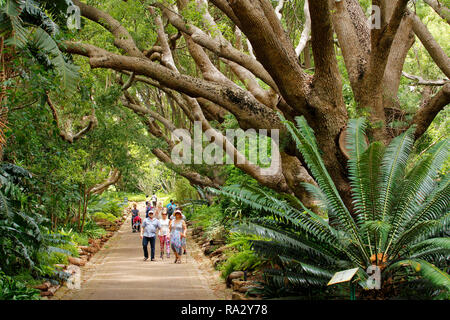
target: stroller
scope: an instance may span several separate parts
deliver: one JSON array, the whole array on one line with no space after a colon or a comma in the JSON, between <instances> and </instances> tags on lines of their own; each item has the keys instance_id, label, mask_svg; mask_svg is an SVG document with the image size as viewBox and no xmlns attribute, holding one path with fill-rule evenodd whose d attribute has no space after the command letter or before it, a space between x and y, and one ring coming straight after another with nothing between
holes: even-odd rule
<instances>
[{"instance_id":1,"label":"stroller","mask_svg":"<svg viewBox=\"0 0 450 320\"><path fill-rule=\"evenodd\" d=\"M137 216L133 218L133 233L138 232L140 232L141 222L142 224L142 219L138 216Z\"/></svg>"}]
</instances>

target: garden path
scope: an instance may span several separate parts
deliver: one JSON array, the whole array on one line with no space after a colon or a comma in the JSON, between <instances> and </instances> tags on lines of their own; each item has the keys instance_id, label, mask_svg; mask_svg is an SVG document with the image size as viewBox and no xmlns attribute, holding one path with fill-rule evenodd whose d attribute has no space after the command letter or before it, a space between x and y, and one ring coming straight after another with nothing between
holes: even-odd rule
<instances>
[{"instance_id":1,"label":"garden path","mask_svg":"<svg viewBox=\"0 0 450 320\"><path fill-rule=\"evenodd\" d=\"M104 248L95 255L81 270L81 290L74 289L70 290L64 287L58 291L54 299L71 300L146 300L159 299L164 300L168 299L177 300L201 300L226 299L224 291L219 289L221 282L216 273L206 266L199 254L200 249L188 236L188 254L183 256L181 264L174 264L173 252L170 259L160 259L159 240L156 245L156 261L143 261L143 253L139 233L131 233L131 217L129 216L118 232L105 244ZM145 207L145 203L139 203L141 218Z\"/></svg>"}]
</instances>

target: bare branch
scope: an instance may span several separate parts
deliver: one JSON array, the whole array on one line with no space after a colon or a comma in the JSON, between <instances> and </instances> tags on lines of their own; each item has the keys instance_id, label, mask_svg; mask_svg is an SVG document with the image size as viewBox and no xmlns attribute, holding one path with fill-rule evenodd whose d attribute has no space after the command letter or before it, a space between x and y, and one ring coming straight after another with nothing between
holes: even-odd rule
<instances>
[{"instance_id":1,"label":"bare branch","mask_svg":"<svg viewBox=\"0 0 450 320\"><path fill-rule=\"evenodd\" d=\"M275 112L255 99L253 96L246 91L236 86L231 87L225 84L217 84L173 71L161 65L145 59L114 54L90 45L70 42L66 42L66 51L71 53L80 54L89 57L89 61L92 68L108 68L121 71L125 70L137 73L135 75L144 75L157 81L162 85L195 98L202 97L215 103L223 107L237 116L242 128L270 129L277 128L285 133L285 128L281 123ZM258 118L254 116L258 113Z\"/></svg>"},{"instance_id":2,"label":"bare branch","mask_svg":"<svg viewBox=\"0 0 450 320\"><path fill-rule=\"evenodd\" d=\"M229 4L227 0L210 0L213 4L228 16L229 19L233 21L235 25L241 29L241 24L239 19L237 18Z\"/></svg>"},{"instance_id":3,"label":"bare branch","mask_svg":"<svg viewBox=\"0 0 450 320\"><path fill-rule=\"evenodd\" d=\"M438 15L442 17L446 22L450 24L450 10L446 5L442 5L438 0L424 0L425 4L426 3L434 9Z\"/></svg>"},{"instance_id":4,"label":"bare branch","mask_svg":"<svg viewBox=\"0 0 450 320\"><path fill-rule=\"evenodd\" d=\"M437 42L432 35L428 29L423 23L418 16L412 13L413 29L416 34L432 58L436 64L449 79L450 77L450 59L445 52Z\"/></svg>"},{"instance_id":5,"label":"bare branch","mask_svg":"<svg viewBox=\"0 0 450 320\"><path fill-rule=\"evenodd\" d=\"M92 113L89 117L89 122L86 127L81 130L76 134L74 135L64 129L62 125L55 106L52 101L48 93L46 93L46 101L52 111L52 115L56 123L59 130L59 134L62 139L67 142L71 144L78 140L89 132L97 126L97 119L95 116L95 109L92 109Z\"/></svg>"},{"instance_id":6,"label":"bare branch","mask_svg":"<svg viewBox=\"0 0 450 320\"><path fill-rule=\"evenodd\" d=\"M416 125L415 138L417 139L423 135L426 131L438 113L446 107L450 102L450 83L446 83L443 87L431 100L416 113L412 121L412 124Z\"/></svg>"},{"instance_id":7,"label":"bare branch","mask_svg":"<svg viewBox=\"0 0 450 320\"><path fill-rule=\"evenodd\" d=\"M161 149L157 148L152 150L152 153L162 162L169 168L176 172L178 174L184 177L194 184L204 187L212 187L217 188L221 186L219 184L208 177L202 175L183 166L182 167L174 165L170 156L165 152Z\"/></svg>"},{"instance_id":8,"label":"bare branch","mask_svg":"<svg viewBox=\"0 0 450 320\"><path fill-rule=\"evenodd\" d=\"M275 8L275 13L280 21L281 21L282 17L282 12L284 4L284 0L278 0L278 3L276 7Z\"/></svg>"},{"instance_id":9,"label":"bare branch","mask_svg":"<svg viewBox=\"0 0 450 320\"><path fill-rule=\"evenodd\" d=\"M304 29L303 29L299 43L296 48L295 51L298 57L302 53L305 48L308 41L309 41L311 29L311 18L309 8L309 0L305 0L304 8L305 22Z\"/></svg>"},{"instance_id":10,"label":"bare branch","mask_svg":"<svg viewBox=\"0 0 450 320\"><path fill-rule=\"evenodd\" d=\"M200 29L191 24L186 24L180 15L159 3L155 3L154 5L162 10L163 14L168 18L171 24L179 30L191 36L194 41L203 47L208 49L222 57L238 63L246 68L270 86L275 89L277 88L276 84L261 64L253 58L238 50L228 43L217 39L213 39Z\"/></svg>"},{"instance_id":11,"label":"bare branch","mask_svg":"<svg viewBox=\"0 0 450 320\"><path fill-rule=\"evenodd\" d=\"M99 24L108 30L114 37L114 43L117 47L122 49L131 56L140 57L144 57L143 53L138 49L133 39L125 27L124 27L115 19L111 16L105 12L94 7L88 5L78 0L73 0L73 3L79 7L82 15L90 20L95 22Z\"/></svg>"},{"instance_id":12,"label":"bare branch","mask_svg":"<svg viewBox=\"0 0 450 320\"><path fill-rule=\"evenodd\" d=\"M93 194L97 194L97 195L101 194L109 188L109 186L116 184L119 180L121 176L121 172L117 169L115 169L111 171L109 176L108 179L101 183L93 187L88 190L88 193Z\"/></svg>"},{"instance_id":13,"label":"bare branch","mask_svg":"<svg viewBox=\"0 0 450 320\"><path fill-rule=\"evenodd\" d=\"M363 24L358 25L359 29L356 29L354 22L355 18L353 16L360 14L364 15L362 10L354 12L352 17L346 6L346 2L342 1L338 2L335 2L335 9L332 17L333 21L333 25L337 35L350 81L357 100L361 90L360 87L362 86L361 79L365 71L368 58L367 47L365 50L357 34L366 26ZM365 36L369 38L368 31Z\"/></svg>"},{"instance_id":14,"label":"bare branch","mask_svg":"<svg viewBox=\"0 0 450 320\"><path fill-rule=\"evenodd\" d=\"M435 86L443 86L449 82L450 80L448 79L434 80L430 80L422 78L422 77L406 73L407 72L402 72L402 75L407 78L411 80L413 80L415 85Z\"/></svg>"},{"instance_id":15,"label":"bare branch","mask_svg":"<svg viewBox=\"0 0 450 320\"><path fill-rule=\"evenodd\" d=\"M125 91L129 89L132 85L134 80L135 80L135 73L132 73L127 82L123 85L122 90Z\"/></svg>"}]
</instances>

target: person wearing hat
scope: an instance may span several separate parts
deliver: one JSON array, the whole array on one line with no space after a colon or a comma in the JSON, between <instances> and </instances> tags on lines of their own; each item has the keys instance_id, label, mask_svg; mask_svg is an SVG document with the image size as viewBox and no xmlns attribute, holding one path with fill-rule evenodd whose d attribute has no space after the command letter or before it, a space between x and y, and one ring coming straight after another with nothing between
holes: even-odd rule
<instances>
[{"instance_id":1,"label":"person wearing hat","mask_svg":"<svg viewBox=\"0 0 450 320\"><path fill-rule=\"evenodd\" d=\"M140 236L142 240L143 249L144 253L144 261L148 260L149 257L148 252L148 243L150 243L151 251L151 261L155 261L155 246L156 234L159 229L161 229L161 225L158 219L154 218L154 213L151 209L148 214L148 217L144 221L141 229Z\"/></svg>"},{"instance_id":2,"label":"person wearing hat","mask_svg":"<svg viewBox=\"0 0 450 320\"><path fill-rule=\"evenodd\" d=\"M187 227L186 223L182 218L182 214L180 210L176 210L174 213L175 219L171 220L169 228L170 232L171 247L176 257L174 263L181 263L182 249L186 247L186 239Z\"/></svg>"},{"instance_id":3,"label":"person wearing hat","mask_svg":"<svg viewBox=\"0 0 450 320\"><path fill-rule=\"evenodd\" d=\"M186 253L187 255L186 242L184 238L183 246L182 247L184 256ZM184 221L186 221L186 217L181 211L181 209L179 209L175 210L181 212L183 222ZM176 219L175 215L174 215L170 218L171 220L172 221Z\"/></svg>"}]
</instances>

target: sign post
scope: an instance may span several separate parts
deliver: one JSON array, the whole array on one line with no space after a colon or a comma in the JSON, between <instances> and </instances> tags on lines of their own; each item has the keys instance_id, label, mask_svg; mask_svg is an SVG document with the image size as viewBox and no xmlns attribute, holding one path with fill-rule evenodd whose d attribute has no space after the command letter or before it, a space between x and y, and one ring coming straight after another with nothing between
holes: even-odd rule
<instances>
[{"instance_id":1,"label":"sign post","mask_svg":"<svg viewBox=\"0 0 450 320\"><path fill-rule=\"evenodd\" d=\"M355 269L350 269L338 272L336 272L328 283L327 286L328 286L340 283L349 282L350 284L350 300L356 300L355 292L356 290L355 286L352 282L351 280L352 280L359 269L360 268L353 268Z\"/></svg>"}]
</instances>

